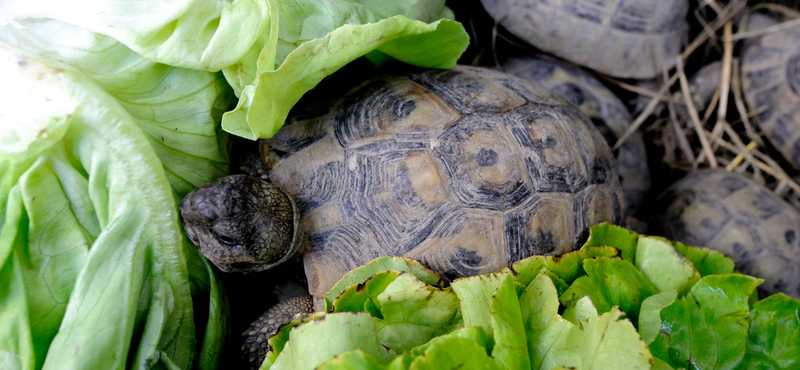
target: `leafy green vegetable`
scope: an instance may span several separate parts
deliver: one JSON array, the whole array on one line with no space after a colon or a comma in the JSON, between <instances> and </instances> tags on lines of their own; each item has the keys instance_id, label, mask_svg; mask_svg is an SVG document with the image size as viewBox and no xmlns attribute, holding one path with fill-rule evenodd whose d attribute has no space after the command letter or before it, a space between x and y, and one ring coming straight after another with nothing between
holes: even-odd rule
<instances>
[{"instance_id":1,"label":"leafy green vegetable","mask_svg":"<svg viewBox=\"0 0 800 370\"><path fill-rule=\"evenodd\" d=\"M648 345L654 341L658 335L662 325L661 314L662 309L673 304L678 296L678 292L674 290L662 292L649 297L642 302L638 324L639 332L642 338Z\"/></svg>"},{"instance_id":2,"label":"leafy green vegetable","mask_svg":"<svg viewBox=\"0 0 800 370\"><path fill-rule=\"evenodd\" d=\"M283 369L312 370L328 359L351 350L360 349L377 360L381 364L387 363L395 357L394 353L380 345L377 335L376 319L367 313L331 313L312 321L294 326L289 333L289 340L272 365L271 369L278 370ZM314 343L314 345L304 345L307 343Z\"/></svg>"},{"instance_id":3,"label":"leafy green vegetable","mask_svg":"<svg viewBox=\"0 0 800 370\"><path fill-rule=\"evenodd\" d=\"M432 271L428 269L418 262L413 260L401 257L380 257L364 265L349 272L337 282L325 296L325 310L331 310L335 298L351 285L364 283L375 274L386 271L409 272L423 282L430 285L436 285L440 284L442 279Z\"/></svg>"},{"instance_id":4,"label":"leafy green vegetable","mask_svg":"<svg viewBox=\"0 0 800 370\"><path fill-rule=\"evenodd\" d=\"M492 297L510 274L505 271L498 273L482 275L457 279L452 283L452 288L460 301L461 312L465 326L473 326L483 328L490 340L490 349L493 342L492 319Z\"/></svg>"},{"instance_id":5,"label":"leafy green vegetable","mask_svg":"<svg viewBox=\"0 0 800 370\"><path fill-rule=\"evenodd\" d=\"M243 88L236 108L223 116L223 128L227 131L242 137L251 139L272 137L283 124L287 117L290 109L307 92L318 84L327 76L352 61L372 51L377 51L407 63L430 68L451 68L465 49L468 39L462 26L457 22L442 20L429 24L411 20L402 16L396 16L375 22L357 26L348 25L337 28L324 37L305 42L295 49L276 70L269 62L259 63L254 83Z\"/></svg>"},{"instance_id":6,"label":"leafy green vegetable","mask_svg":"<svg viewBox=\"0 0 800 370\"><path fill-rule=\"evenodd\" d=\"M779 294L758 302L751 297L761 280L738 274L717 274L728 269L728 259L695 247L679 246L661 238L642 236L617 227L598 225L592 232L593 236L581 250L558 257L532 257L514 264L514 270L458 279L449 287L442 287L438 276L413 261L395 258L382 258L358 270L337 285L345 291L334 300L334 307L345 306L369 312L374 321L360 332L369 344L375 342L394 351L384 359L357 348L323 349L328 359L322 366L326 369L441 369L466 368L510 369L750 369L754 368L789 369L798 367L800 348L800 301ZM692 261L704 264L702 279ZM619 252L613 243L622 243L629 253ZM286 326L277 337L285 342L288 330ZM398 267L415 273L397 273ZM342 330L339 326L329 326L328 330ZM271 363L269 356L263 370ZM310 344L310 336L302 344Z\"/></svg>"},{"instance_id":7,"label":"leafy green vegetable","mask_svg":"<svg viewBox=\"0 0 800 370\"><path fill-rule=\"evenodd\" d=\"M377 297L382 318L377 324L379 340L382 344L398 353L407 352L413 347L420 345L437 336L447 333L455 328L459 318L458 314L459 300L450 288L445 290L427 285L410 274L403 274L393 281Z\"/></svg>"},{"instance_id":8,"label":"leafy green vegetable","mask_svg":"<svg viewBox=\"0 0 800 370\"><path fill-rule=\"evenodd\" d=\"M619 251L611 246L591 247L584 246L581 250L559 256L534 256L514 263L512 267L517 276L517 280L526 286L538 276L542 267L546 268L557 276L566 284L570 284L579 277L585 275L583 268L583 260L597 257L614 257L619 256Z\"/></svg>"},{"instance_id":9,"label":"leafy green vegetable","mask_svg":"<svg viewBox=\"0 0 800 370\"><path fill-rule=\"evenodd\" d=\"M441 340L436 340L427 348L423 354L415 358L411 364L410 369L429 370L459 369L466 368L475 369L502 370L504 367L485 353L485 349L471 339L459 337L448 337Z\"/></svg>"},{"instance_id":10,"label":"leafy green vegetable","mask_svg":"<svg viewBox=\"0 0 800 370\"><path fill-rule=\"evenodd\" d=\"M637 252L638 236L635 232L622 228L618 226L606 223L602 223L591 228L589 237L583 248L603 246L610 246L618 249L621 253L621 257L629 262L634 263Z\"/></svg>"},{"instance_id":11,"label":"leafy green vegetable","mask_svg":"<svg viewBox=\"0 0 800 370\"><path fill-rule=\"evenodd\" d=\"M702 279L693 287L688 295L678 300L673 304L661 310L662 323L660 333L650 347L656 357L666 361L674 367L706 369L732 369L742 361L745 353L746 338L748 333L749 297L762 280L742 275L711 275Z\"/></svg>"},{"instance_id":12,"label":"leafy green vegetable","mask_svg":"<svg viewBox=\"0 0 800 370\"><path fill-rule=\"evenodd\" d=\"M528 350L533 369L551 369L557 366L572 367L579 369L603 369L607 368L648 369L651 356L646 345L641 340L632 324L625 320L619 320L623 313L615 308L603 315L586 318L577 325L572 323L558 315L558 299L554 285L545 274L540 274L526 289L520 298L520 303L525 331L528 336Z\"/></svg>"},{"instance_id":13,"label":"leafy green vegetable","mask_svg":"<svg viewBox=\"0 0 800 370\"><path fill-rule=\"evenodd\" d=\"M524 331L519 329L523 327L520 307L512 275L506 275L500 286L493 295L492 302L491 324L494 331L495 344L492 351L492 357L507 369L512 370L526 370L531 368L528 354L527 343Z\"/></svg>"},{"instance_id":14,"label":"leafy green vegetable","mask_svg":"<svg viewBox=\"0 0 800 370\"><path fill-rule=\"evenodd\" d=\"M348 287L337 297L333 303L333 312L353 312L366 311L382 319L382 315L376 303L378 295L384 291L388 285L392 283L401 273L397 271L389 270L374 275L365 282L361 284L355 284Z\"/></svg>"},{"instance_id":15,"label":"leafy green vegetable","mask_svg":"<svg viewBox=\"0 0 800 370\"><path fill-rule=\"evenodd\" d=\"M685 257L690 260L702 276L718 274L730 274L734 272L734 261L726 257L721 253L713 250L686 245L678 242L671 243L675 249Z\"/></svg>"},{"instance_id":16,"label":"leafy green vegetable","mask_svg":"<svg viewBox=\"0 0 800 370\"><path fill-rule=\"evenodd\" d=\"M232 1L205 0L149 1L146 7L106 0L96 0L77 4L54 2L47 6L17 0L4 9L13 19L5 28L9 29L27 22L42 21L74 26L91 33L107 36L139 55L156 63L200 71L222 72L240 99L236 108L223 117L223 129L246 138L271 137L280 128L289 111L299 98L326 77L356 58L366 56L376 64L391 58L423 67L451 68L468 44L468 36L460 24L444 19L453 15L441 0L272 0ZM15 43L16 37L5 37L8 42ZM58 38L58 32L49 36Z\"/></svg>"},{"instance_id":17,"label":"leafy green vegetable","mask_svg":"<svg viewBox=\"0 0 800 370\"><path fill-rule=\"evenodd\" d=\"M235 98L220 74L177 68L155 63L137 54L112 38L55 21L21 20L22 29L10 26L0 27L0 40L16 40L18 47L35 56L47 60L56 67L71 70L89 78L116 99L142 130L161 161L167 176L179 199L193 189L228 173L228 136L220 131L220 120L223 112L228 109Z\"/></svg>"},{"instance_id":18,"label":"leafy green vegetable","mask_svg":"<svg viewBox=\"0 0 800 370\"><path fill-rule=\"evenodd\" d=\"M800 301L788 297L782 294L776 294L754 304L752 308L748 338L744 362L737 368L744 369L792 369L800 365L800 307Z\"/></svg>"},{"instance_id":19,"label":"leafy green vegetable","mask_svg":"<svg viewBox=\"0 0 800 370\"><path fill-rule=\"evenodd\" d=\"M82 369L160 366L215 368L218 349L227 331L221 292L207 264L194 265L193 260L201 259L182 233L175 198L161 161L135 119L121 103L88 78L66 69L56 69L0 46L0 68L11 77L15 90L3 102L2 111L12 113L3 122L3 133L0 162L3 181L5 213L0 238L0 261L2 281L4 309L0 311L0 322L14 322L14 330L0 330L0 351L22 369ZM208 317L196 316L195 307L208 313ZM32 104L42 109L18 109Z\"/></svg>"},{"instance_id":20,"label":"leafy green vegetable","mask_svg":"<svg viewBox=\"0 0 800 370\"><path fill-rule=\"evenodd\" d=\"M687 260L674 249L668 241L659 238L647 237L640 237L638 243L635 262L636 267L660 291L676 290L683 296L701 277L699 273L694 267L692 263Z\"/></svg>"},{"instance_id":21,"label":"leafy green vegetable","mask_svg":"<svg viewBox=\"0 0 800 370\"><path fill-rule=\"evenodd\" d=\"M588 275L578 278L560 298L561 303L568 307L574 305L581 297L590 296L599 313L611 312L612 306L618 307L631 318L637 318L642 300L658 292L658 291L632 264L625 260L617 258L598 257L593 259L587 259L583 261L584 269Z\"/></svg>"}]
</instances>

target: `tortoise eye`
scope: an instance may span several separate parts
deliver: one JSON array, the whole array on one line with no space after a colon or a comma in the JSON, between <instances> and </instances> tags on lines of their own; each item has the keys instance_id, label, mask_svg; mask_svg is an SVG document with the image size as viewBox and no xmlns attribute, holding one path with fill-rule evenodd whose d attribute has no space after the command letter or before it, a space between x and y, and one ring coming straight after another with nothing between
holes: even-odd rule
<instances>
[{"instance_id":1,"label":"tortoise eye","mask_svg":"<svg viewBox=\"0 0 800 370\"><path fill-rule=\"evenodd\" d=\"M217 240L227 245L232 246L239 244L236 239L236 238L232 236L227 234L224 230L219 230L216 228L211 228L211 232L215 238Z\"/></svg>"}]
</instances>

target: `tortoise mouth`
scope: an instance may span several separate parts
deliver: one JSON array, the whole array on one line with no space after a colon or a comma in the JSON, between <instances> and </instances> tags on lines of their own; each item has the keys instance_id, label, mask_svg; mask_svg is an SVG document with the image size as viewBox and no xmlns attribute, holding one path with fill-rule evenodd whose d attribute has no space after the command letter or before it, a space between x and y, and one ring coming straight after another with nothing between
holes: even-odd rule
<instances>
[{"instance_id":1,"label":"tortoise mouth","mask_svg":"<svg viewBox=\"0 0 800 370\"><path fill-rule=\"evenodd\" d=\"M797 53L790 58L787 64L787 70L786 75L788 83L794 94L800 96L800 53Z\"/></svg>"}]
</instances>

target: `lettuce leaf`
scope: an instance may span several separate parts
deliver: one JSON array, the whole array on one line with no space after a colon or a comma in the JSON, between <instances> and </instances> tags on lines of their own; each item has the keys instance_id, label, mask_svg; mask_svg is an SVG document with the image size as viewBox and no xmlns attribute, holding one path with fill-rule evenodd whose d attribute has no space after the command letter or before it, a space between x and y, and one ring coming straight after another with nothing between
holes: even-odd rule
<instances>
[{"instance_id":1,"label":"lettuce leaf","mask_svg":"<svg viewBox=\"0 0 800 370\"><path fill-rule=\"evenodd\" d=\"M746 339L748 331L749 299L756 287L763 281L748 276L732 274L730 275L713 275L703 278L691 289L690 293L673 304L661 310L662 323L660 332L650 347L655 356L667 362L674 367L705 369L733 369L741 362L745 354Z\"/></svg>"},{"instance_id":2,"label":"lettuce leaf","mask_svg":"<svg viewBox=\"0 0 800 370\"><path fill-rule=\"evenodd\" d=\"M461 24L444 19L453 15L442 0L234 0L168 0L126 3L109 0L93 0L71 3L52 0L36 1L12 0L3 7L12 27L33 21L51 20L113 39L147 60L171 66L210 72L222 71L240 99L235 109L224 116L222 127L228 132L251 139L271 137L282 125L293 105L324 78L362 55L379 64L390 58L423 67L451 68L467 47L469 39Z\"/></svg>"},{"instance_id":3,"label":"lettuce leaf","mask_svg":"<svg viewBox=\"0 0 800 370\"><path fill-rule=\"evenodd\" d=\"M66 69L51 67L0 45L0 60L4 81L13 82L14 91L3 99L1 111L13 113L2 119L0 165L3 180L5 213L0 238L1 284L10 288L0 291L4 309L0 311L0 322L14 322L15 330L0 330L0 351L21 369L81 369L139 367L216 368L218 350L226 332L223 297L211 271L182 233L174 194L162 164L135 118L94 80ZM203 315L196 317L196 308L202 308Z\"/></svg>"},{"instance_id":4,"label":"lettuce leaf","mask_svg":"<svg viewBox=\"0 0 800 370\"><path fill-rule=\"evenodd\" d=\"M800 365L800 323L800 301L791 298L781 293L769 297L752 305L749 331L744 361L738 368L743 369L791 369Z\"/></svg>"},{"instance_id":5,"label":"lettuce leaf","mask_svg":"<svg viewBox=\"0 0 800 370\"><path fill-rule=\"evenodd\" d=\"M289 340L275 360L270 369L277 370L283 369L312 370L333 357L355 349L360 349L374 358L381 364L386 364L396 356L393 351L387 349L379 344L375 318L367 313L351 313L333 313L322 316L314 320L294 326L289 333ZM306 343L315 343L307 346Z\"/></svg>"},{"instance_id":6,"label":"lettuce leaf","mask_svg":"<svg viewBox=\"0 0 800 370\"><path fill-rule=\"evenodd\" d=\"M258 57L266 61L258 64L253 83L242 88L236 108L223 116L222 126L226 131L248 139L269 138L278 131L286 119L292 106L297 103L304 94L316 86L326 77L353 60L372 52L377 52L409 64L431 68L451 68L466 48L468 39L462 26L455 21L443 20L428 24L399 15L375 22L361 25L344 25L333 30L323 37L304 42L291 52L277 69L266 60L272 59L272 52L268 51L269 43ZM230 82L232 73L226 72Z\"/></svg>"},{"instance_id":7,"label":"lettuce leaf","mask_svg":"<svg viewBox=\"0 0 800 370\"><path fill-rule=\"evenodd\" d=\"M0 40L15 41L17 47L60 68L74 71L89 78L116 99L144 132L150 144L156 152L179 199L193 189L228 173L228 135L220 131L221 116L232 104L234 97L220 74L172 67L147 60L114 39L54 20L21 20L18 25L24 29L9 25L0 28Z\"/></svg>"},{"instance_id":8,"label":"lettuce leaf","mask_svg":"<svg viewBox=\"0 0 800 370\"><path fill-rule=\"evenodd\" d=\"M555 287L546 274L540 274L525 290L519 299L532 369L551 369L561 366L566 368L589 369L621 368L628 369L649 369L649 363L652 356L630 321L621 320L622 312L615 308L609 312L598 316L596 312L579 315L584 318L577 325L565 319L558 314L558 299Z\"/></svg>"}]
</instances>

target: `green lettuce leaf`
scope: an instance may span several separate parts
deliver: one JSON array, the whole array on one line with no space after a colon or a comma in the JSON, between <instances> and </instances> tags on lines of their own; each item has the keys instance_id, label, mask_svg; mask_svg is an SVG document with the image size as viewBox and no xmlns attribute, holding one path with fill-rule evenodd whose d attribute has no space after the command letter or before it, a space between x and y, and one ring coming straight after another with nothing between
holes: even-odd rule
<instances>
[{"instance_id":1,"label":"green lettuce leaf","mask_svg":"<svg viewBox=\"0 0 800 370\"><path fill-rule=\"evenodd\" d=\"M345 25L335 29L323 37L302 43L288 55L277 69L269 61L273 54L265 48L259 57L265 63L259 63L253 83L243 88L239 96L240 100L235 109L223 115L222 127L227 131L242 137L252 139L272 137L284 123L292 106L297 103L304 94L316 86L326 77L350 62L368 53L376 51L406 63L429 68L451 68L466 48L469 39L460 23L447 20L442 20L429 24L417 21L400 15L361 25Z\"/></svg>"},{"instance_id":2,"label":"green lettuce leaf","mask_svg":"<svg viewBox=\"0 0 800 370\"><path fill-rule=\"evenodd\" d=\"M89 78L116 99L143 131L161 161L171 184L180 198L193 189L228 173L228 135L220 131L220 122L223 112L229 108L235 98L220 74L172 67L155 63L137 54L124 45L109 37L87 31L68 24L51 20L21 20L22 30L9 24L0 28L0 40L14 41L17 47L60 68L74 71Z\"/></svg>"},{"instance_id":3,"label":"green lettuce leaf","mask_svg":"<svg viewBox=\"0 0 800 370\"><path fill-rule=\"evenodd\" d=\"M681 296L686 294L691 287L701 278L700 274L689 261L676 251L668 241L660 238L650 237L640 237L638 241L635 263L637 269L660 291L677 290Z\"/></svg>"},{"instance_id":4,"label":"green lettuce leaf","mask_svg":"<svg viewBox=\"0 0 800 370\"><path fill-rule=\"evenodd\" d=\"M231 1L209 0L189 0L149 1L145 3L133 3L108 0L91 0L71 3L58 1L13 1L4 5L6 13L18 22L28 19L50 19L73 25L94 33L110 36L146 58L164 64L192 69L216 71L236 63L250 48L268 25L270 18L268 8L270 0Z\"/></svg>"},{"instance_id":5,"label":"green lettuce leaf","mask_svg":"<svg viewBox=\"0 0 800 370\"><path fill-rule=\"evenodd\" d=\"M410 369L429 370L452 370L468 368L472 369L503 370L505 368L495 360L486 354L485 349L476 342L468 338L458 337L445 337L440 340L436 340L427 348L423 354L415 358L411 364Z\"/></svg>"},{"instance_id":6,"label":"green lettuce leaf","mask_svg":"<svg viewBox=\"0 0 800 370\"><path fill-rule=\"evenodd\" d=\"M620 251L612 246L588 246L576 251L565 254L561 256L535 256L513 263L512 268L516 275L516 280L526 286L532 282L539 274L542 266L560 278L563 283L568 285L573 283L577 278L586 274L583 268L583 260L599 257L616 257L620 255Z\"/></svg>"},{"instance_id":7,"label":"green lettuce leaf","mask_svg":"<svg viewBox=\"0 0 800 370\"><path fill-rule=\"evenodd\" d=\"M674 367L705 369L733 369L741 362L745 354L746 339L748 334L749 299L752 293L762 280L738 274L711 275L704 278L694 285L688 295L675 301L672 305L662 309L660 314L662 322L659 334L650 346L653 355L667 362Z\"/></svg>"},{"instance_id":8,"label":"green lettuce leaf","mask_svg":"<svg viewBox=\"0 0 800 370\"><path fill-rule=\"evenodd\" d=\"M357 312L364 311L369 312L374 316L381 318L380 304L377 300L378 295L382 293L401 273L389 270L378 273L369 278L365 283L352 285L349 287L336 298L333 304L333 312Z\"/></svg>"},{"instance_id":9,"label":"green lettuce leaf","mask_svg":"<svg viewBox=\"0 0 800 370\"><path fill-rule=\"evenodd\" d=\"M390 58L424 67L451 68L468 44L468 37L461 24L440 18L453 16L442 0L234 0L156 0L144 4L102 0L83 1L75 4L53 1L43 3L14 0L4 6L4 14L9 20L6 24L12 27L33 21L53 21L111 38L150 61L181 68L213 72L222 71L240 99L236 109L226 114L223 120L225 130L246 138L270 137L280 128L293 105L324 78L351 61L365 55L376 64ZM13 36L6 40L15 44Z\"/></svg>"},{"instance_id":10,"label":"green lettuce leaf","mask_svg":"<svg viewBox=\"0 0 800 370\"><path fill-rule=\"evenodd\" d=\"M673 304L678 296L678 292L674 290L662 292L649 297L642 302L638 324L638 329L641 337L648 345L654 341L658 335L662 325L661 316L661 310Z\"/></svg>"},{"instance_id":11,"label":"green lettuce leaf","mask_svg":"<svg viewBox=\"0 0 800 370\"><path fill-rule=\"evenodd\" d=\"M800 324L800 301L790 298L783 294L776 294L756 303L752 306L749 332L747 340L746 351L743 362L737 369L791 369L800 366Z\"/></svg>"},{"instance_id":12,"label":"green lettuce leaf","mask_svg":"<svg viewBox=\"0 0 800 370\"><path fill-rule=\"evenodd\" d=\"M500 286L493 295L492 302L491 322L494 333L495 344L492 351L492 357L507 369L512 370L526 370L531 368L525 332L521 329L523 325L519 302L512 275L506 275Z\"/></svg>"},{"instance_id":13,"label":"green lettuce leaf","mask_svg":"<svg viewBox=\"0 0 800 370\"><path fill-rule=\"evenodd\" d=\"M480 327L485 331L489 339L491 349L494 342L493 336L492 319L492 298L496 292L510 274L507 270L497 273L481 275L456 279L452 284L452 288L460 301L461 313L465 326Z\"/></svg>"},{"instance_id":14,"label":"green lettuce leaf","mask_svg":"<svg viewBox=\"0 0 800 370\"><path fill-rule=\"evenodd\" d=\"M312 370L326 361L336 356L352 350L360 349L377 360L381 364L386 364L397 356L393 352L380 345L377 334L376 319L368 313L351 313L333 313L322 316L314 320L294 326L289 333L289 340L275 360L270 369L275 370L286 369L305 370Z\"/></svg>"},{"instance_id":15,"label":"green lettuce leaf","mask_svg":"<svg viewBox=\"0 0 800 370\"><path fill-rule=\"evenodd\" d=\"M379 342L397 353L403 353L438 336L454 330L459 321L459 300L450 288L442 289L430 286L420 281L413 275L407 273L399 276L386 287L376 298L379 303L380 319L377 324Z\"/></svg>"},{"instance_id":16,"label":"green lettuce leaf","mask_svg":"<svg viewBox=\"0 0 800 370\"><path fill-rule=\"evenodd\" d=\"M15 113L3 118L1 161L4 187L12 183L3 202L6 206L0 238L0 276L10 277L0 299L14 309L0 310L0 322L19 320L11 331L0 330L0 350L25 369L84 369L158 366L182 368L216 368L216 356L197 354L198 350L217 351L226 331L219 288L206 266L189 269L189 260L200 258L182 233L176 202L162 165L140 127L120 103L90 79L65 69L53 68L1 46L0 53L4 81L14 82L14 91L3 102L2 111ZM208 317L195 317L195 307L202 307ZM32 105L41 109L18 109Z\"/></svg>"},{"instance_id":17,"label":"green lettuce leaf","mask_svg":"<svg viewBox=\"0 0 800 370\"><path fill-rule=\"evenodd\" d=\"M599 257L592 259L583 260L584 269L588 275L578 278L560 297L561 303L568 307L573 306L582 297L589 296L599 313L611 312L613 306L619 307L629 318L638 319L640 306L644 299L659 292L629 261L618 258Z\"/></svg>"},{"instance_id":18,"label":"green lettuce leaf","mask_svg":"<svg viewBox=\"0 0 800 370\"><path fill-rule=\"evenodd\" d=\"M591 310L581 309L583 320L576 325L565 319L558 314L559 303L555 287L547 275L541 273L525 290L519 299L524 326L527 337L531 368L536 369L553 369L559 366L578 369L604 369L613 368L636 369L649 369L652 356L630 321L620 319L623 313L614 307L610 312L597 316L591 317Z\"/></svg>"},{"instance_id":19,"label":"green lettuce leaf","mask_svg":"<svg viewBox=\"0 0 800 370\"><path fill-rule=\"evenodd\" d=\"M702 276L706 276L718 274L729 274L734 273L734 261L719 252L709 249L686 245L678 242L671 243L675 249L691 262Z\"/></svg>"},{"instance_id":20,"label":"green lettuce leaf","mask_svg":"<svg viewBox=\"0 0 800 370\"><path fill-rule=\"evenodd\" d=\"M387 271L406 272L412 274L424 283L431 285L439 285L443 284L442 278L435 273L418 262L413 260L401 257L380 257L349 272L338 281L325 296L326 311L333 309L333 303L338 296L352 285L364 283L376 274Z\"/></svg>"},{"instance_id":21,"label":"green lettuce leaf","mask_svg":"<svg viewBox=\"0 0 800 370\"><path fill-rule=\"evenodd\" d=\"M606 223L601 223L590 228L590 235L587 241L582 248L586 248L602 246L610 246L621 250L621 257L629 262L634 263L637 252L638 239L639 235L636 233L618 226Z\"/></svg>"}]
</instances>

